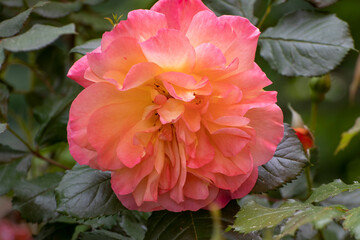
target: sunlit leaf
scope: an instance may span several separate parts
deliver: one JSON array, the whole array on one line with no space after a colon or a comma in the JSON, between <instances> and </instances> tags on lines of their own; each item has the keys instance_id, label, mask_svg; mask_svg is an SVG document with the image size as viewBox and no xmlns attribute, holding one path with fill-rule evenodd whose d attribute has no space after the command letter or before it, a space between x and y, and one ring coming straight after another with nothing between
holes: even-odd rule
<instances>
[{"instance_id":1,"label":"sunlit leaf","mask_svg":"<svg viewBox=\"0 0 360 240\"><path fill-rule=\"evenodd\" d=\"M29 9L19 14L12 18L0 22L0 37L9 37L14 35L18 33L21 29L25 21L26 21L30 14L32 10L33 9Z\"/></svg>"},{"instance_id":2,"label":"sunlit leaf","mask_svg":"<svg viewBox=\"0 0 360 240\"><path fill-rule=\"evenodd\" d=\"M298 202L288 202L278 208L271 208L265 207L254 202L250 201L242 207L240 211L236 214L236 218L235 222L232 226L233 229L241 233L248 233L266 228L271 228L281 223L282 221L291 216L297 211L304 208L304 205Z\"/></svg>"},{"instance_id":3,"label":"sunlit leaf","mask_svg":"<svg viewBox=\"0 0 360 240\"><path fill-rule=\"evenodd\" d=\"M13 37L2 40L2 46L7 50L15 52L21 51L25 51L36 50L46 46L54 41L62 35L67 34L75 34L75 24L70 24L60 27L55 27L47 25L35 24L31 29L24 33Z\"/></svg>"},{"instance_id":4,"label":"sunlit leaf","mask_svg":"<svg viewBox=\"0 0 360 240\"><path fill-rule=\"evenodd\" d=\"M273 69L286 76L315 76L327 73L336 67L342 60L349 50L353 48L353 40L350 34L348 24L338 18L333 14L326 14L313 12L297 11L282 18L276 26L268 29L260 35L260 40L261 50L260 55L265 58Z\"/></svg>"},{"instance_id":5,"label":"sunlit leaf","mask_svg":"<svg viewBox=\"0 0 360 240\"><path fill-rule=\"evenodd\" d=\"M356 208L355 208L349 211L345 217L345 221L343 223L344 228L348 230L354 235L356 239L360 239L360 207Z\"/></svg>"},{"instance_id":6,"label":"sunlit leaf","mask_svg":"<svg viewBox=\"0 0 360 240\"><path fill-rule=\"evenodd\" d=\"M99 47L101 43L101 39L95 39L88 41L83 44L80 45L75 47L70 50L70 53L78 53L84 55L88 52L90 52L94 50L98 47Z\"/></svg>"},{"instance_id":7,"label":"sunlit leaf","mask_svg":"<svg viewBox=\"0 0 360 240\"><path fill-rule=\"evenodd\" d=\"M360 183L355 183L351 185L348 185L344 183L340 180L338 179L333 182L328 184L324 184L314 190L312 194L306 201L307 203L318 202L322 201L330 197L336 196L340 193L347 191L353 191L359 189L360 189Z\"/></svg>"},{"instance_id":8,"label":"sunlit leaf","mask_svg":"<svg viewBox=\"0 0 360 240\"><path fill-rule=\"evenodd\" d=\"M279 240L287 235L294 235L295 233L302 225L310 223L317 229L321 229L331 222L335 219L343 216L345 211L346 210L339 207L322 207L312 206L305 209L303 209L295 213L295 215L289 218L289 219L281 229L281 233L277 237L276 239Z\"/></svg>"},{"instance_id":9,"label":"sunlit leaf","mask_svg":"<svg viewBox=\"0 0 360 240\"><path fill-rule=\"evenodd\" d=\"M13 208L21 212L22 217L28 221L33 222L40 222L47 221L54 218L57 214L56 209L56 203L54 190L57 185L60 181L62 177L62 173L51 173L29 181L24 180L20 182L15 186L14 191L15 195L13 199Z\"/></svg>"},{"instance_id":10,"label":"sunlit leaf","mask_svg":"<svg viewBox=\"0 0 360 240\"><path fill-rule=\"evenodd\" d=\"M342 133L340 142L335 152L336 155L339 151L340 151L346 148L350 142L353 137L360 133L360 118L359 116L356 120L354 125L347 131Z\"/></svg>"},{"instance_id":11,"label":"sunlit leaf","mask_svg":"<svg viewBox=\"0 0 360 240\"><path fill-rule=\"evenodd\" d=\"M212 10L218 15L235 15L242 16L250 20L251 23L255 25L256 24L258 20L254 15L254 7L256 0L204 0L204 3Z\"/></svg>"},{"instance_id":12,"label":"sunlit leaf","mask_svg":"<svg viewBox=\"0 0 360 240\"><path fill-rule=\"evenodd\" d=\"M56 189L57 195L58 211L75 218L93 218L101 216L116 214L124 208L112 190L110 183L110 173L92 169L86 166L76 166L71 170L67 171L59 185Z\"/></svg>"},{"instance_id":13,"label":"sunlit leaf","mask_svg":"<svg viewBox=\"0 0 360 240\"><path fill-rule=\"evenodd\" d=\"M273 158L267 163L263 165L258 168L259 172L259 176L256 184L254 188L253 187L253 192L264 192L275 189L296 178L301 172L308 162L307 158L304 151L301 143L294 131L288 124L284 124L284 136L277 148Z\"/></svg>"}]
</instances>

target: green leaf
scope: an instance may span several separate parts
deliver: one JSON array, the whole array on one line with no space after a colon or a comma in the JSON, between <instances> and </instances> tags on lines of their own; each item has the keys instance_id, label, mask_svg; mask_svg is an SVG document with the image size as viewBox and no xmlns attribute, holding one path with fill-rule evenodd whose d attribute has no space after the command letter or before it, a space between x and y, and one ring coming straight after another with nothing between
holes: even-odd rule
<instances>
[{"instance_id":1,"label":"green leaf","mask_svg":"<svg viewBox=\"0 0 360 240\"><path fill-rule=\"evenodd\" d=\"M256 24L258 20L254 15L254 7L256 0L204 0L203 2L212 10L218 15L236 15L244 17L250 20L251 23L255 25Z\"/></svg>"},{"instance_id":2,"label":"green leaf","mask_svg":"<svg viewBox=\"0 0 360 240\"><path fill-rule=\"evenodd\" d=\"M22 217L30 222L42 222L47 221L56 217L57 216L56 209L56 205L55 194L54 190L60 181L63 174L56 172L58 173L47 174L38 178L29 181L23 180L16 185L14 189L13 208L20 211Z\"/></svg>"},{"instance_id":3,"label":"green leaf","mask_svg":"<svg viewBox=\"0 0 360 240\"><path fill-rule=\"evenodd\" d=\"M93 218L101 216L117 214L123 207L111 188L110 180L111 176L110 173L92 169L86 166L76 166L71 170L66 172L66 173L56 190L57 194L58 211L75 218Z\"/></svg>"},{"instance_id":4,"label":"green leaf","mask_svg":"<svg viewBox=\"0 0 360 240\"><path fill-rule=\"evenodd\" d=\"M344 183L339 179L331 183L322 185L316 189L314 189L312 194L306 201L307 203L320 202L330 197L332 197L346 191L353 191L359 189L360 189L360 183L357 182L351 185L348 185Z\"/></svg>"},{"instance_id":5,"label":"green leaf","mask_svg":"<svg viewBox=\"0 0 360 240\"><path fill-rule=\"evenodd\" d=\"M8 163L16 159L23 157L28 153L23 151L17 150L15 150L10 147L9 146L0 144L0 164L7 163ZM7 125L5 124L0 124L0 129L2 125ZM1 134L1 129L0 132Z\"/></svg>"},{"instance_id":6,"label":"green leaf","mask_svg":"<svg viewBox=\"0 0 360 240\"><path fill-rule=\"evenodd\" d=\"M356 239L360 239L360 207L358 207L350 210L345 217L345 222L344 220L343 225L345 229L350 231L355 237Z\"/></svg>"},{"instance_id":7,"label":"green leaf","mask_svg":"<svg viewBox=\"0 0 360 240\"><path fill-rule=\"evenodd\" d=\"M0 123L0 134L6 131L7 127L7 124L5 123ZM1 163L1 158L0 161Z\"/></svg>"},{"instance_id":8,"label":"green leaf","mask_svg":"<svg viewBox=\"0 0 360 240\"><path fill-rule=\"evenodd\" d=\"M13 188L17 183L17 182L26 177L27 172L30 166L31 158L32 157L25 157L25 158L13 161L7 164L4 164L0 165L0 196L6 194L13 189Z\"/></svg>"},{"instance_id":9,"label":"green leaf","mask_svg":"<svg viewBox=\"0 0 360 240\"><path fill-rule=\"evenodd\" d=\"M21 29L25 21L26 21L30 14L32 10L33 9L29 9L9 19L5 20L0 23L0 37L4 38L5 37L9 37L14 35L18 33Z\"/></svg>"},{"instance_id":10,"label":"green leaf","mask_svg":"<svg viewBox=\"0 0 360 240\"><path fill-rule=\"evenodd\" d=\"M49 18L60 18L65 16L73 12L77 11L81 9L81 2L77 1L75 2L70 2L66 3L58 2L49 2L41 7L36 8L35 7L34 12L44 17Z\"/></svg>"},{"instance_id":11,"label":"green leaf","mask_svg":"<svg viewBox=\"0 0 360 240\"><path fill-rule=\"evenodd\" d=\"M121 234L105 230L95 230L91 232L86 232L80 233L80 235L79 239L82 240L97 240L101 239L112 240L131 240L133 239L122 235Z\"/></svg>"},{"instance_id":12,"label":"green leaf","mask_svg":"<svg viewBox=\"0 0 360 240\"><path fill-rule=\"evenodd\" d=\"M71 239L73 234L75 230L76 225L72 224L60 223L57 222L53 223L48 223L42 227L39 233L36 237L35 240L51 240L49 239L56 240L67 240Z\"/></svg>"},{"instance_id":13,"label":"green leaf","mask_svg":"<svg viewBox=\"0 0 360 240\"><path fill-rule=\"evenodd\" d=\"M4 50L1 44L0 46L0 69L1 69L3 62L4 64L5 59L5 55Z\"/></svg>"},{"instance_id":14,"label":"green leaf","mask_svg":"<svg viewBox=\"0 0 360 240\"><path fill-rule=\"evenodd\" d=\"M259 172L259 176L256 184L254 188L253 187L253 192L264 192L275 189L296 178L301 172L303 168L307 165L308 161L302 145L295 132L288 124L284 124L284 136L277 148L273 158L267 163L263 165L258 168Z\"/></svg>"},{"instance_id":15,"label":"green leaf","mask_svg":"<svg viewBox=\"0 0 360 240\"><path fill-rule=\"evenodd\" d=\"M321 8L329 6L337 2L339 0L306 0L314 6L318 8Z\"/></svg>"},{"instance_id":16,"label":"green leaf","mask_svg":"<svg viewBox=\"0 0 360 240\"><path fill-rule=\"evenodd\" d=\"M273 69L286 76L315 76L325 74L335 68L342 60L349 50L353 48L353 40L350 34L348 24L338 18L333 14L326 14L313 12L297 11L282 18L276 26L268 29L260 36L261 56L265 58Z\"/></svg>"},{"instance_id":17,"label":"green leaf","mask_svg":"<svg viewBox=\"0 0 360 240\"><path fill-rule=\"evenodd\" d=\"M0 3L8 7L22 7L23 5L23 4L22 0L0 0Z\"/></svg>"},{"instance_id":18,"label":"green leaf","mask_svg":"<svg viewBox=\"0 0 360 240\"><path fill-rule=\"evenodd\" d=\"M36 50L46 46L50 44L62 35L67 34L75 34L75 24L70 24L60 27L55 27L46 25L36 24L30 29L26 32L17 36L9 38L2 40L2 46L7 50L15 52Z\"/></svg>"},{"instance_id":19,"label":"green leaf","mask_svg":"<svg viewBox=\"0 0 360 240\"><path fill-rule=\"evenodd\" d=\"M41 126L36 135L35 140L40 146L49 145L63 141L65 142L67 141L66 128L68 120L69 110L71 104L75 96L72 92L68 96L62 99L56 99L53 101L46 102L42 107L36 108L35 113L39 121L42 122Z\"/></svg>"},{"instance_id":20,"label":"green leaf","mask_svg":"<svg viewBox=\"0 0 360 240\"><path fill-rule=\"evenodd\" d=\"M9 92L8 88L3 84L0 83L0 123L6 123L7 121L8 104Z\"/></svg>"},{"instance_id":21,"label":"green leaf","mask_svg":"<svg viewBox=\"0 0 360 240\"><path fill-rule=\"evenodd\" d=\"M105 0L84 0L83 3L86 4L91 5L95 5L100 3L104 1Z\"/></svg>"},{"instance_id":22,"label":"green leaf","mask_svg":"<svg viewBox=\"0 0 360 240\"><path fill-rule=\"evenodd\" d=\"M213 220L209 211L200 210L196 212L187 211L176 213L175 212L161 211L153 212L148 221L148 230L146 233L145 240L166 239L178 240L199 239L211 239L213 232ZM232 224L234 220L233 216L238 209L236 202L230 202L227 207L222 210L221 215L221 221L224 228ZM226 239L239 239L239 235L232 232L228 232L225 234Z\"/></svg>"},{"instance_id":23,"label":"green leaf","mask_svg":"<svg viewBox=\"0 0 360 240\"><path fill-rule=\"evenodd\" d=\"M278 225L285 219L293 215L297 211L304 208L304 205L298 202L288 202L284 204L278 208L268 208L251 201L243 206L240 211L236 215L236 219L234 225L231 226L234 230L243 233L248 233L266 228L271 228Z\"/></svg>"},{"instance_id":24,"label":"green leaf","mask_svg":"<svg viewBox=\"0 0 360 240\"><path fill-rule=\"evenodd\" d=\"M129 237L130 235L132 239L136 240L140 240L144 239L145 234L146 230L146 225L141 216L141 215L137 213L139 212L126 210L121 213L121 220L120 225Z\"/></svg>"},{"instance_id":25,"label":"green leaf","mask_svg":"<svg viewBox=\"0 0 360 240\"><path fill-rule=\"evenodd\" d=\"M336 155L339 151L340 151L346 148L350 142L353 137L360 133L360 118L359 116L356 120L354 125L347 131L342 133L340 142L335 152Z\"/></svg>"},{"instance_id":26,"label":"green leaf","mask_svg":"<svg viewBox=\"0 0 360 240\"><path fill-rule=\"evenodd\" d=\"M88 41L83 44L80 45L75 47L70 50L70 53L78 53L84 55L88 52L90 52L94 50L98 47L99 47L101 43L101 39L95 39Z\"/></svg>"},{"instance_id":27,"label":"green leaf","mask_svg":"<svg viewBox=\"0 0 360 240\"><path fill-rule=\"evenodd\" d=\"M289 219L281 229L281 233L275 239L279 240L287 235L294 235L297 230L298 229L305 224L311 223L317 229L322 229L334 219L342 217L344 214L345 210L339 207L324 207L310 206L305 209L295 213L295 215Z\"/></svg>"}]
</instances>

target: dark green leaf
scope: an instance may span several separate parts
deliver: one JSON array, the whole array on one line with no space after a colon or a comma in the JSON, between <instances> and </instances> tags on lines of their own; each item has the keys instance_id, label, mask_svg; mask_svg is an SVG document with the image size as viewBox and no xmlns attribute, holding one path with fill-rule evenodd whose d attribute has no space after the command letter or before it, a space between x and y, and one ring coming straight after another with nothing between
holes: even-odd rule
<instances>
[{"instance_id":1,"label":"dark green leaf","mask_svg":"<svg viewBox=\"0 0 360 240\"><path fill-rule=\"evenodd\" d=\"M277 148L273 158L267 163L263 165L258 168L259 172L259 176L256 184L253 190L255 192L264 192L275 189L296 178L301 172L308 162L307 158L302 145L295 132L288 124L284 124L284 136Z\"/></svg>"},{"instance_id":2,"label":"dark green leaf","mask_svg":"<svg viewBox=\"0 0 360 240\"><path fill-rule=\"evenodd\" d=\"M75 96L74 94L70 93L68 96L62 99L56 99L53 101L46 102L42 107L36 108L36 112L37 120L41 122L41 126L36 135L35 140L38 144L42 146L47 144L49 145L63 141L67 142L66 128L68 120L69 108Z\"/></svg>"},{"instance_id":3,"label":"dark green leaf","mask_svg":"<svg viewBox=\"0 0 360 240\"><path fill-rule=\"evenodd\" d=\"M339 0L306 0L309 2L313 5L318 8L321 8L329 6L337 2Z\"/></svg>"},{"instance_id":4,"label":"dark green leaf","mask_svg":"<svg viewBox=\"0 0 360 240\"><path fill-rule=\"evenodd\" d=\"M71 170L66 172L66 173L56 190L57 194L58 211L75 218L93 218L101 216L110 215L118 213L123 207L111 188L110 180L111 176L110 173L92 169L86 166L76 166Z\"/></svg>"},{"instance_id":5,"label":"dark green leaf","mask_svg":"<svg viewBox=\"0 0 360 240\"><path fill-rule=\"evenodd\" d=\"M50 44L62 35L67 34L75 34L75 24L70 24L60 27L55 27L46 25L36 24L31 29L24 33L13 37L2 40L2 46L6 49L13 52L24 51L36 50L46 46Z\"/></svg>"},{"instance_id":6,"label":"dark green leaf","mask_svg":"<svg viewBox=\"0 0 360 240\"><path fill-rule=\"evenodd\" d=\"M165 240L169 239L176 240L201 239L205 240L211 239L213 232L213 220L209 211L201 210L195 212L186 211L177 213L165 211L161 211L153 212L148 221L148 230L146 233L145 240ZM230 202L226 208L222 210L221 217L221 221L224 228L225 228L229 225L233 224L235 212L239 209L236 202ZM225 234L227 239L242 239L237 233L229 232ZM252 239L257 239L254 235Z\"/></svg>"},{"instance_id":7,"label":"dark green leaf","mask_svg":"<svg viewBox=\"0 0 360 240\"><path fill-rule=\"evenodd\" d=\"M360 207L352 209L348 212L343 223L344 228L348 230L354 235L356 239L360 239Z\"/></svg>"},{"instance_id":8,"label":"dark green leaf","mask_svg":"<svg viewBox=\"0 0 360 240\"><path fill-rule=\"evenodd\" d=\"M344 214L345 210L339 207L324 207L311 206L298 212L294 216L290 217L288 221L286 221L285 225L282 227L281 232L276 239L278 240L282 239L285 235L294 235L297 230L298 229L305 224L311 223L317 229L322 229L334 219L342 217Z\"/></svg>"},{"instance_id":9,"label":"dark green leaf","mask_svg":"<svg viewBox=\"0 0 360 240\"><path fill-rule=\"evenodd\" d=\"M0 0L0 3L6 6L11 7L22 7L23 5L23 4L22 0Z\"/></svg>"},{"instance_id":10,"label":"dark green leaf","mask_svg":"<svg viewBox=\"0 0 360 240\"><path fill-rule=\"evenodd\" d=\"M360 189L360 183L355 183L351 185L348 185L344 183L340 180L338 179L331 183L322 185L313 191L312 195L306 200L307 203L318 202L322 201L330 197L332 197L346 191L353 191L359 189Z\"/></svg>"},{"instance_id":11,"label":"dark green leaf","mask_svg":"<svg viewBox=\"0 0 360 240\"><path fill-rule=\"evenodd\" d=\"M130 211L126 210L121 213L121 220L120 225L129 237L130 235L132 239L136 240L140 240L144 239L145 234L146 230L146 226L140 215L135 211Z\"/></svg>"},{"instance_id":12,"label":"dark green leaf","mask_svg":"<svg viewBox=\"0 0 360 240\"><path fill-rule=\"evenodd\" d=\"M4 64L5 59L5 55L4 50L1 44L0 46L0 69L1 69L3 62Z\"/></svg>"},{"instance_id":13,"label":"dark green leaf","mask_svg":"<svg viewBox=\"0 0 360 240\"><path fill-rule=\"evenodd\" d=\"M275 5L279 5L284 3L288 1L286 0L272 0L273 3L271 4Z\"/></svg>"},{"instance_id":14,"label":"dark green leaf","mask_svg":"<svg viewBox=\"0 0 360 240\"><path fill-rule=\"evenodd\" d=\"M101 39L94 39L89 41L88 41L81 45L75 47L70 50L70 53L78 53L84 55L88 52L90 52L94 50L98 47L99 47L101 43Z\"/></svg>"},{"instance_id":15,"label":"dark green leaf","mask_svg":"<svg viewBox=\"0 0 360 240\"><path fill-rule=\"evenodd\" d=\"M20 212L23 218L30 222L41 222L50 220L57 216L56 209L56 205L55 194L54 190L57 185L60 181L63 174L57 173L48 174L32 180L28 181L24 180L20 182L15 186L14 190L13 207Z\"/></svg>"},{"instance_id":16,"label":"dark green leaf","mask_svg":"<svg viewBox=\"0 0 360 240\"><path fill-rule=\"evenodd\" d=\"M95 5L100 3L104 1L105 0L84 0L83 2L84 4Z\"/></svg>"},{"instance_id":17,"label":"dark green leaf","mask_svg":"<svg viewBox=\"0 0 360 240\"><path fill-rule=\"evenodd\" d=\"M304 208L304 204L297 202L288 202L278 208L268 208L251 201L243 206L239 212L237 213L235 222L232 228L236 231L243 233L248 233L266 228L271 228L281 223L282 221L291 216L297 211Z\"/></svg>"},{"instance_id":18,"label":"dark green leaf","mask_svg":"<svg viewBox=\"0 0 360 240\"><path fill-rule=\"evenodd\" d=\"M353 40L350 34L348 24L338 18L333 14L327 14L312 12L298 11L282 18L276 26L268 29L260 36L261 56L265 58L273 69L286 76L315 76L327 73L336 67L351 48L353 48Z\"/></svg>"},{"instance_id":19,"label":"dark green leaf","mask_svg":"<svg viewBox=\"0 0 360 240\"><path fill-rule=\"evenodd\" d=\"M34 11L35 12L40 15L47 18L60 18L65 16L71 13L72 12L80 10L82 4L78 1L75 2L70 2L66 3L58 2L50 2L41 7L35 8Z\"/></svg>"},{"instance_id":20,"label":"dark green leaf","mask_svg":"<svg viewBox=\"0 0 360 240\"><path fill-rule=\"evenodd\" d=\"M9 95L9 91L7 87L3 84L0 83L0 123L6 123L7 121L8 101Z\"/></svg>"},{"instance_id":21,"label":"dark green leaf","mask_svg":"<svg viewBox=\"0 0 360 240\"><path fill-rule=\"evenodd\" d=\"M105 230L95 230L91 232L88 232L80 233L80 235L79 239L82 240L97 240L101 239L106 240L131 240L133 239L122 235L121 234Z\"/></svg>"},{"instance_id":22,"label":"dark green leaf","mask_svg":"<svg viewBox=\"0 0 360 240\"><path fill-rule=\"evenodd\" d=\"M54 222L56 223L48 223L41 228L40 233L36 236L35 240L68 240L72 239L72 236L74 232L76 226L77 225Z\"/></svg>"},{"instance_id":23,"label":"dark green leaf","mask_svg":"<svg viewBox=\"0 0 360 240\"><path fill-rule=\"evenodd\" d=\"M11 147L4 145L0 144L0 164L11 162L11 161L25 156L27 153L23 151L12 149ZM2 125L4 125L5 124L0 124L0 129ZM1 134L1 130L0 132Z\"/></svg>"},{"instance_id":24,"label":"dark green leaf","mask_svg":"<svg viewBox=\"0 0 360 240\"><path fill-rule=\"evenodd\" d=\"M24 23L29 16L32 10L33 9L29 9L19 14L12 18L5 20L0 23L0 37L9 37L14 35L18 33L21 29Z\"/></svg>"},{"instance_id":25,"label":"dark green leaf","mask_svg":"<svg viewBox=\"0 0 360 240\"><path fill-rule=\"evenodd\" d=\"M29 164L31 161L31 157L25 157L25 158L13 161L13 162L6 164L0 165L0 196L6 194L13 189L13 188L17 183L19 181L23 178L25 178L28 170L30 166Z\"/></svg>"},{"instance_id":26,"label":"dark green leaf","mask_svg":"<svg viewBox=\"0 0 360 240\"><path fill-rule=\"evenodd\" d=\"M251 23L255 25L256 24L258 20L254 15L254 7L256 0L205 0L204 3L218 15L237 15L242 16L250 20Z\"/></svg>"}]
</instances>

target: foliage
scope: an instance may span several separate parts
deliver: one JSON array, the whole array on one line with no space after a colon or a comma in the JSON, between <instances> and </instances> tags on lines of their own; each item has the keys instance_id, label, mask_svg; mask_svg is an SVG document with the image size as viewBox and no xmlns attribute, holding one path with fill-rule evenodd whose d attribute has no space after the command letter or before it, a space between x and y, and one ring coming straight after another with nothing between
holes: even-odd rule
<instances>
[{"instance_id":1,"label":"foliage","mask_svg":"<svg viewBox=\"0 0 360 240\"><path fill-rule=\"evenodd\" d=\"M259 41L260 50L256 60L275 84L271 87L278 92L279 105L283 108L286 122L289 115L285 107L291 101L309 122L319 148L306 153L294 131L286 123L283 141L279 144L274 156L269 162L259 168L259 178L251 194L238 202L232 201L222 210L205 210L175 213L164 211L145 213L125 209L111 189L110 173L75 164L68 150L66 131L69 108L75 96L81 91L81 87L66 78L66 72L76 59L99 47L102 33L113 28L104 18L121 15L134 8L149 8L154 1L80 0L67 1L17 0L0 0L0 194L12 198L13 210L19 211L24 221L35 223L34 239L122 239L131 240L150 239L308 239L303 233L307 228L318 235L328 235L333 239L360 239L360 204L356 200L360 192L359 177L360 173L358 141L359 125L359 100L355 94L357 90L351 87L353 106L349 105L345 95L357 56L350 30L356 35L360 30L348 20L344 21L338 12L337 6L348 6L348 11L355 7L345 1L327 0L300 0L296 1L274 0L265 1L247 0L203 0L218 15L230 14L246 17L262 31ZM311 101L308 86L310 76L320 76L325 75L331 79L331 89L321 101L313 102L312 116L306 115ZM302 194L298 188L307 186L308 194ZM350 124L355 124L338 139L342 131L349 128ZM359 37L355 37L355 46L359 46ZM343 174L332 174L342 168ZM297 194L284 194L285 189ZM319 161L314 152L319 151ZM335 235L341 230L343 235ZM345 58L345 65L340 65Z\"/></svg>"}]
</instances>

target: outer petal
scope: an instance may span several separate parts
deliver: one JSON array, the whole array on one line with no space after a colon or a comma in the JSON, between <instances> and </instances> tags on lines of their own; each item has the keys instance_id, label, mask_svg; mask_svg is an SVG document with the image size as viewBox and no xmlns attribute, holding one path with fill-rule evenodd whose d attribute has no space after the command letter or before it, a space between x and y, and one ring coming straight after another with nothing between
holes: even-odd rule
<instances>
[{"instance_id":1,"label":"outer petal","mask_svg":"<svg viewBox=\"0 0 360 240\"><path fill-rule=\"evenodd\" d=\"M132 37L136 39L141 42L145 41L150 38L157 34L158 30L162 29L166 29L168 27L166 17L164 14L149 10L136 10L129 12L127 20L121 22L116 26L114 30L114 34L121 36L125 36Z\"/></svg>"},{"instance_id":2,"label":"outer petal","mask_svg":"<svg viewBox=\"0 0 360 240\"><path fill-rule=\"evenodd\" d=\"M232 198L235 199L241 198L247 195L253 188L257 180L258 176L258 169L259 168L255 167L250 175L247 179L235 192L231 193Z\"/></svg>"},{"instance_id":3,"label":"outer petal","mask_svg":"<svg viewBox=\"0 0 360 240\"><path fill-rule=\"evenodd\" d=\"M85 78L85 71L88 69L89 65L88 60L86 55L85 55L73 64L74 65L70 68L68 73L67 76L68 77L74 80L79 84L85 88L89 86L94 82L89 80ZM100 47L99 47L92 52L100 52Z\"/></svg>"},{"instance_id":4,"label":"outer petal","mask_svg":"<svg viewBox=\"0 0 360 240\"><path fill-rule=\"evenodd\" d=\"M141 42L141 47L148 61L153 62L160 66L166 71L173 71L188 72L193 69L195 61L195 50L191 45L188 39L180 31L169 29L163 29L159 30L157 35L142 43Z\"/></svg>"},{"instance_id":5,"label":"outer petal","mask_svg":"<svg viewBox=\"0 0 360 240\"><path fill-rule=\"evenodd\" d=\"M249 125L255 129L256 135L253 139L249 144L252 156L254 160L254 165L259 166L269 161L273 156L277 146L280 142L283 136L283 115L281 109L276 105L275 104L262 108L255 108L248 111L245 116L250 119ZM266 116L266 119L263 117Z\"/></svg>"},{"instance_id":6,"label":"outer petal","mask_svg":"<svg viewBox=\"0 0 360 240\"><path fill-rule=\"evenodd\" d=\"M159 0L151 9L151 10L165 14L167 19L168 25L171 28L177 29L186 32L189 25L192 20L193 16L200 11L207 10L209 9L203 4L201 0Z\"/></svg>"},{"instance_id":7,"label":"outer petal","mask_svg":"<svg viewBox=\"0 0 360 240\"><path fill-rule=\"evenodd\" d=\"M218 18L220 22L232 24L231 25L236 34L236 39L224 54L229 64L231 62L236 58L238 58L240 63L238 71L243 71L252 68L255 56L258 38L259 38L260 32L256 27L252 25L248 19L242 17L236 16L222 16Z\"/></svg>"},{"instance_id":8,"label":"outer petal","mask_svg":"<svg viewBox=\"0 0 360 240\"><path fill-rule=\"evenodd\" d=\"M224 53L226 52L236 38L236 34L233 31L232 27L228 23L224 22L220 22L214 13L210 11L201 11L195 15L192 21L186 34L190 41L193 46L196 47L204 43L210 43L217 47ZM233 59L227 59L229 64Z\"/></svg>"},{"instance_id":9,"label":"outer petal","mask_svg":"<svg viewBox=\"0 0 360 240\"><path fill-rule=\"evenodd\" d=\"M104 52L100 53L93 53L87 54L88 62L90 67L94 74L101 78L105 79L110 79L116 82L122 87L125 75L133 65L141 62L145 62L146 60L138 43L135 38L124 37L120 37L115 40Z\"/></svg>"}]
</instances>

